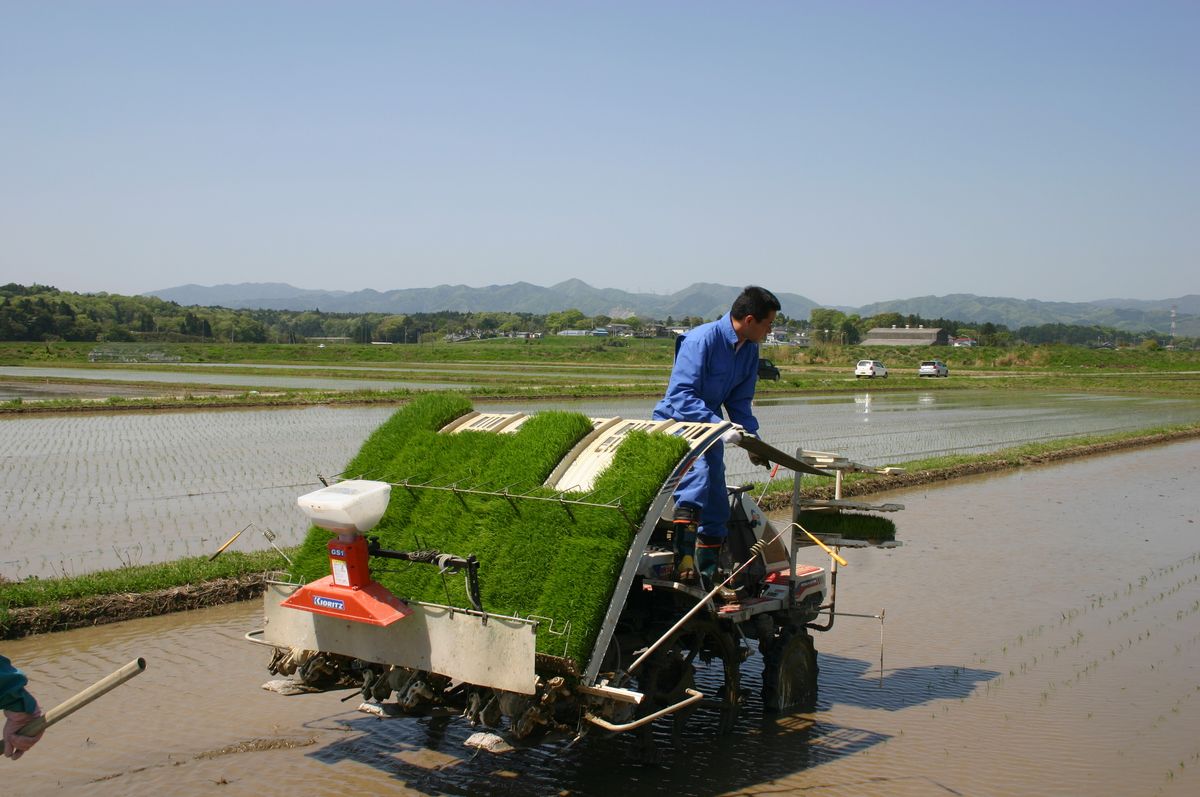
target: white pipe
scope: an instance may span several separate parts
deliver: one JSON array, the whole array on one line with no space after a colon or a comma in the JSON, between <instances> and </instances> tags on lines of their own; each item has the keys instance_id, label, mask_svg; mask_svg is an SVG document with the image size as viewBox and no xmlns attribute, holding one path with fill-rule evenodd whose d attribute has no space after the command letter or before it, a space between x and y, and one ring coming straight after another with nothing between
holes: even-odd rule
<instances>
[{"instance_id":1,"label":"white pipe","mask_svg":"<svg viewBox=\"0 0 1200 797\"><path fill-rule=\"evenodd\" d=\"M612 732L624 732L642 726L670 713L680 710L702 699L704 695L699 691L689 688L683 690L689 695L684 700L629 723L621 724L615 724L589 713L585 714L585 718L590 722Z\"/></svg>"},{"instance_id":2,"label":"white pipe","mask_svg":"<svg viewBox=\"0 0 1200 797\"><path fill-rule=\"evenodd\" d=\"M34 736L120 685L144 671L146 666L145 658L139 657L51 709L42 716L28 723L18 731L21 735Z\"/></svg>"}]
</instances>

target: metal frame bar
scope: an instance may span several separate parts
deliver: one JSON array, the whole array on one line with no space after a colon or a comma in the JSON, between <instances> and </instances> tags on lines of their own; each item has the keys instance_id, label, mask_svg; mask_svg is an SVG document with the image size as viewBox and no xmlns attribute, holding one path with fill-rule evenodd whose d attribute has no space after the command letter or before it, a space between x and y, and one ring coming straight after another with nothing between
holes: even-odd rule
<instances>
[{"instance_id":1,"label":"metal frame bar","mask_svg":"<svg viewBox=\"0 0 1200 797\"><path fill-rule=\"evenodd\" d=\"M590 684L596 681L604 656L615 632L616 625L624 606L638 569L642 554L667 504L671 499L680 479L691 467L696 458L703 455L733 425L726 420L718 424L713 424L709 430L698 438L663 484L647 511L640 528L630 546L596 641L584 672L583 682ZM691 422L679 422L663 429L662 433L670 434L677 425Z\"/></svg>"},{"instance_id":2,"label":"metal frame bar","mask_svg":"<svg viewBox=\"0 0 1200 797\"><path fill-rule=\"evenodd\" d=\"M615 724L594 715L589 712L584 715L586 720L600 727L613 732L625 732L645 725L661 717L680 710L697 702L704 697L703 693L691 688L685 688L684 690L688 697L672 705L629 723Z\"/></svg>"}]
</instances>

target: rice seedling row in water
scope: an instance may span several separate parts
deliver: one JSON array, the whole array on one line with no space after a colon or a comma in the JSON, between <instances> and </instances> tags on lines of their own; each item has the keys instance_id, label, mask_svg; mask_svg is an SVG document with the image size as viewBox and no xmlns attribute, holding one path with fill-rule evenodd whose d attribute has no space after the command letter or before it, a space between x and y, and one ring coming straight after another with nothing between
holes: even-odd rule
<instances>
[{"instance_id":1,"label":"rice seedling row in water","mask_svg":"<svg viewBox=\"0 0 1200 797\"><path fill-rule=\"evenodd\" d=\"M1200 695L1189 664L1200 651L1200 634L1195 623L1200 603L1194 596L1200 577L1200 555L1194 554L1163 568L1156 568L1147 579L1122 584L1061 611L1057 617L1004 640L976 662L984 668L962 670L974 674L980 685L964 698L932 702L924 721L957 729L983 725L1004 729L1020 744L1054 750L1060 764L1072 765L1072 756L1061 751L1076 749L1081 738L1094 748L1112 751L1113 760L1125 760L1129 766L1144 766L1149 759L1161 764L1165 750L1176 750L1170 764L1178 774L1200 757L1196 750L1194 728ZM1003 627L1004 619L977 617L979 627ZM914 736L938 731L908 722L907 731ZM1010 599L1037 602L1040 595L1011 595Z\"/></svg>"},{"instance_id":2,"label":"rice seedling row in water","mask_svg":"<svg viewBox=\"0 0 1200 797\"><path fill-rule=\"evenodd\" d=\"M1004 688L1014 681L1034 677L1045 686L1039 696L1041 706L1109 668L1127 669L1129 665L1121 663L1131 654L1141 667L1153 672L1155 655L1160 661L1183 654L1200 639L1200 634L1189 632L1188 623L1200 610L1200 602L1191 597L1200 579L1200 554L1194 554L1109 592L1092 597L1086 604L1062 611L1058 625L1039 625L1001 644L999 649L977 657L975 664L1004 667L999 678L988 683L987 690ZM1153 653L1143 652L1150 645Z\"/></svg>"},{"instance_id":3,"label":"rice seedling row in water","mask_svg":"<svg viewBox=\"0 0 1200 797\"><path fill-rule=\"evenodd\" d=\"M0 490L6 510L1 532L11 554L0 557L0 577L8 579L70 575L128 564L145 564L209 552L228 536L251 521L280 535L280 544L297 544L307 529L295 505L295 496L317 483L317 472L328 469L330 453L344 461L373 425L388 414L383 410L347 412L320 408L277 413L185 413L132 416L45 417L0 421L0 455L6 466L0 473ZM240 539L239 547L270 548L260 532ZM11 546L18 537L29 545Z\"/></svg>"}]
</instances>

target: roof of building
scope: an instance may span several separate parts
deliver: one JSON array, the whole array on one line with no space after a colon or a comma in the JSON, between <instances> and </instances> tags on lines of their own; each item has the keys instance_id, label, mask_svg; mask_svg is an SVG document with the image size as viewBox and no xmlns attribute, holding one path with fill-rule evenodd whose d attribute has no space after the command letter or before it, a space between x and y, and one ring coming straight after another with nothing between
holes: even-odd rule
<instances>
[{"instance_id":1,"label":"roof of building","mask_svg":"<svg viewBox=\"0 0 1200 797\"><path fill-rule=\"evenodd\" d=\"M879 327L871 329L865 338L861 341L861 345L909 345L913 346L930 345L946 339L941 328L927 327L894 327Z\"/></svg>"}]
</instances>

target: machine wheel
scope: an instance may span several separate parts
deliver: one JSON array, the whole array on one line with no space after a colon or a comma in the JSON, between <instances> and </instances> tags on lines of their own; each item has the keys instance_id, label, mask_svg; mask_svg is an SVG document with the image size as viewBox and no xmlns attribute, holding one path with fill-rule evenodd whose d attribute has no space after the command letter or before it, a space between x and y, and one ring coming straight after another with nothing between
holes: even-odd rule
<instances>
[{"instance_id":1,"label":"machine wheel","mask_svg":"<svg viewBox=\"0 0 1200 797\"><path fill-rule=\"evenodd\" d=\"M719 733L729 733L733 729L740 700L740 657L736 641L732 634L711 616L700 615L673 634L646 664L638 681L639 687L647 697L639 709L642 716L684 699L685 689L695 686L695 660L698 656L706 662L719 657L723 667L724 682L719 691L720 709ZM689 709L673 715L673 736L677 742L683 724L691 713Z\"/></svg>"},{"instance_id":2,"label":"machine wheel","mask_svg":"<svg viewBox=\"0 0 1200 797\"><path fill-rule=\"evenodd\" d=\"M765 711L782 712L795 709L808 712L814 709L816 702L818 669L815 650L811 636L807 632L791 633L784 632L764 653L763 688L762 697Z\"/></svg>"}]
</instances>

